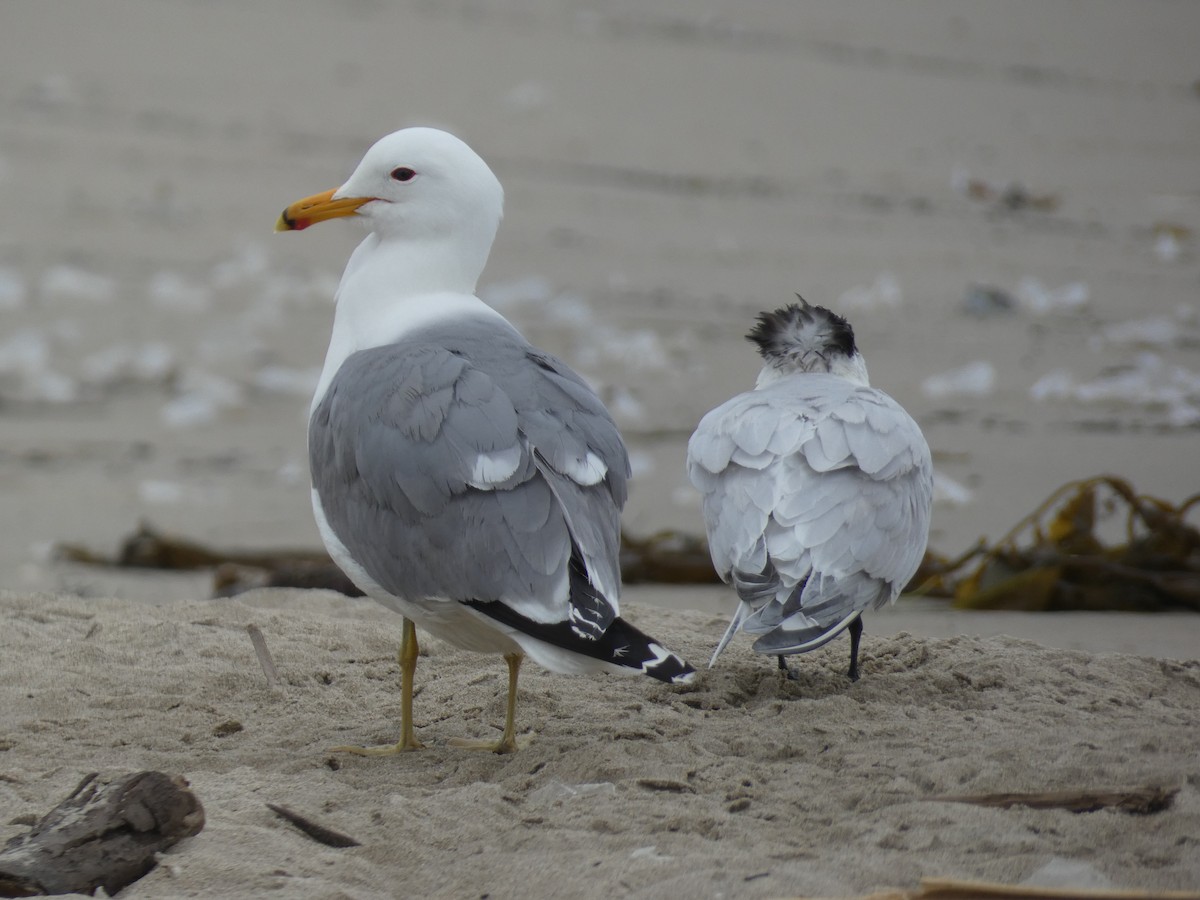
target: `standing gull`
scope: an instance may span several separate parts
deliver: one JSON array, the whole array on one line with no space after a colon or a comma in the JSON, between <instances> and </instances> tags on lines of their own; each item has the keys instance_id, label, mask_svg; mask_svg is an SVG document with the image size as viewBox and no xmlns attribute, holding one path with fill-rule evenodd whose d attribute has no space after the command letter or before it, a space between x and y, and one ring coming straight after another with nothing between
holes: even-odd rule
<instances>
[{"instance_id":1,"label":"standing gull","mask_svg":"<svg viewBox=\"0 0 1200 900\"><path fill-rule=\"evenodd\" d=\"M761 316L747 338L758 346L765 363L753 391L739 394L705 415L689 442L687 466L691 482L701 492L711 555L718 574L738 592L740 605L709 663L710 667L738 629L760 636L753 645L756 652L778 656L779 667L788 672L783 656L819 648L848 628L851 639L850 679L857 680L861 614L895 599L921 563L927 542L932 493L932 466L929 448L916 422L889 395L869 386L865 361L856 348L852 328L844 318L801 301Z\"/></svg>"},{"instance_id":2,"label":"standing gull","mask_svg":"<svg viewBox=\"0 0 1200 900\"><path fill-rule=\"evenodd\" d=\"M456 742L501 753L516 750L515 711L519 667L525 655L551 671L570 674L603 670L646 674L671 684L692 680L693 668L619 617L619 515L626 498L628 457L616 425L594 392L562 361L531 346L509 322L473 295L501 219L503 190L488 166L462 140L439 130L409 127L377 141L341 188L298 201L283 212L276 230L299 230L324 220L352 215L371 232L352 254L339 286L330 345L310 412L309 446L314 514L323 539L334 560L362 591L403 616L401 734L394 747L338 749L377 756L421 747L413 732L412 691L418 649L414 624L468 651L504 654L509 673L505 730L497 742Z\"/></svg>"}]
</instances>

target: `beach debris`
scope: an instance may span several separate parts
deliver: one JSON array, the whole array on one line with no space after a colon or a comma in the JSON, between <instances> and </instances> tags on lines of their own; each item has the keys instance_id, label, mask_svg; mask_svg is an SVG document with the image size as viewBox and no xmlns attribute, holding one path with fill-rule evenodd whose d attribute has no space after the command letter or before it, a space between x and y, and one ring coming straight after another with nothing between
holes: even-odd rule
<instances>
[{"instance_id":1,"label":"beach debris","mask_svg":"<svg viewBox=\"0 0 1200 900\"><path fill-rule=\"evenodd\" d=\"M55 556L66 561L106 566L178 570L192 570L212 568L227 562L256 567L267 568L281 561L303 562L319 560L323 557L315 551L234 551L216 550L196 542L163 534L147 523L141 523L133 533L122 541L116 556L107 556L74 544L58 544Z\"/></svg>"},{"instance_id":2,"label":"beach debris","mask_svg":"<svg viewBox=\"0 0 1200 900\"><path fill-rule=\"evenodd\" d=\"M706 541L703 537L669 529L641 538L622 533L620 559L622 579L626 584L643 583L691 584L717 584L721 582L713 568Z\"/></svg>"},{"instance_id":3,"label":"beach debris","mask_svg":"<svg viewBox=\"0 0 1200 900\"><path fill-rule=\"evenodd\" d=\"M220 738L228 737L243 732L246 728L240 721L230 719L220 723L212 728L212 732L213 736Z\"/></svg>"},{"instance_id":4,"label":"beach debris","mask_svg":"<svg viewBox=\"0 0 1200 900\"><path fill-rule=\"evenodd\" d=\"M1083 861L1054 856L1049 861L1022 880L1021 884L1040 887L1081 888L1113 888L1113 882L1094 866Z\"/></svg>"},{"instance_id":5,"label":"beach debris","mask_svg":"<svg viewBox=\"0 0 1200 900\"><path fill-rule=\"evenodd\" d=\"M1190 244L1194 239L1194 232L1186 226L1171 222L1155 222L1150 229L1153 241L1153 252L1156 258L1163 262L1168 263L1177 261L1183 253L1186 245Z\"/></svg>"},{"instance_id":6,"label":"beach debris","mask_svg":"<svg viewBox=\"0 0 1200 900\"><path fill-rule=\"evenodd\" d=\"M199 369L187 369L178 378L175 386L178 393L161 408L160 417L165 424L173 428L187 428L211 423L224 411L242 407L245 403L245 391L239 384L229 378Z\"/></svg>"},{"instance_id":7,"label":"beach debris","mask_svg":"<svg viewBox=\"0 0 1200 900\"><path fill-rule=\"evenodd\" d=\"M1039 212L1054 212L1060 205L1061 199L1058 194L1033 190L1018 181L995 182L970 174L965 167L957 166L952 170L951 181L952 189L971 200L1007 212L1017 212L1027 210Z\"/></svg>"},{"instance_id":8,"label":"beach debris","mask_svg":"<svg viewBox=\"0 0 1200 900\"><path fill-rule=\"evenodd\" d=\"M854 286L839 295L835 305L841 311L849 313L871 312L897 309L903 304L903 295L899 281L893 273L886 271L877 276L871 286Z\"/></svg>"},{"instance_id":9,"label":"beach debris","mask_svg":"<svg viewBox=\"0 0 1200 900\"><path fill-rule=\"evenodd\" d=\"M685 793L694 794L697 790L691 785L677 780L656 778L639 778L636 783L640 787L652 791L671 793Z\"/></svg>"},{"instance_id":10,"label":"beach debris","mask_svg":"<svg viewBox=\"0 0 1200 900\"><path fill-rule=\"evenodd\" d=\"M939 560L931 553L909 587L925 577L924 593L950 597L957 608L1032 611L1091 610L1158 611L1163 610L1200 611L1200 530L1187 522L1188 515L1200 509L1200 493L1177 504L1136 492L1128 481L1114 476L1100 476L1064 484L992 546L982 542L955 561ZM1119 531L1122 539L1105 541L1105 528Z\"/></svg>"},{"instance_id":11,"label":"beach debris","mask_svg":"<svg viewBox=\"0 0 1200 900\"><path fill-rule=\"evenodd\" d=\"M256 624L250 623L247 627L247 631L269 686L278 688L281 684L281 680L261 629Z\"/></svg>"},{"instance_id":12,"label":"beach debris","mask_svg":"<svg viewBox=\"0 0 1200 900\"><path fill-rule=\"evenodd\" d=\"M266 803L267 808L281 818L296 826L299 830L314 840L324 845L336 848L345 848L357 846L361 846L361 842L345 834L317 823L311 819L284 806L271 803Z\"/></svg>"},{"instance_id":13,"label":"beach debris","mask_svg":"<svg viewBox=\"0 0 1200 900\"><path fill-rule=\"evenodd\" d=\"M1200 532L1187 518L1200 512L1200 493L1176 503L1137 493L1127 480L1106 475L1065 483L993 545L982 539L953 560L930 550L905 591L951 599L960 608L1036 611L1077 609L1142 611L1189 610L1200 612ZM144 522L122 544L114 557L74 544L58 544L53 551L56 559L91 565L178 570L213 569L215 596L229 596L260 587L289 587L334 590L352 597L363 595L322 550L225 550L161 533ZM644 538L622 535L621 565L624 583L718 584L704 537L667 529ZM951 481L941 476L943 495Z\"/></svg>"},{"instance_id":14,"label":"beach debris","mask_svg":"<svg viewBox=\"0 0 1200 900\"><path fill-rule=\"evenodd\" d=\"M922 878L918 889L886 889L856 898L843 895L837 900L1200 900L1200 892L1190 891L1096 888L1073 886L1069 888L1041 887L1030 884L1010 885L994 882L985 882L946 878ZM833 900L829 898L809 897L794 900Z\"/></svg>"},{"instance_id":15,"label":"beach debris","mask_svg":"<svg viewBox=\"0 0 1200 900\"><path fill-rule=\"evenodd\" d=\"M1182 306L1174 316L1161 315L1115 323L1105 326L1089 339L1089 350L1101 351L1108 347L1139 347L1164 348L1195 340L1195 332L1190 326L1194 314L1190 307Z\"/></svg>"},{"instance_id":16,"label":"beach debris","mask_svg":"<svg viewBox=\"0 0 1200 900\"><path fill-rule=\"evenodd\" d=\"M204 809L184 778L155 771L144 771L103 780L96 772L85 777L68 797L35 823L29 832L13 837L0 852L0 897L77 893L90 894L102 887L109 897L145 875L158 864L158 855L184 838L200 833L205 824Z\"/></svg>"},{"instance_id":17,"label":"beach debris","mask_svg":"<svg viewBox=\"0 0 1200 900\"><path fill-rule=\"evenodd\" d=\"M167 343L160 341L149 341L140 344L116 343L85 357L80 364L80 375L84 383L93 387L109 387L120 384L144 384L155 385L167 383L175 372L177 363L175 352Z\"/></svg>"},{"instance_id":18,"label":"beach debris","mask_svg":"<svg viewBox=\"0 0 1200 900\"><path fill-rule=\"evenodd\" d=\"M51 267L44 272L39 283L39 291L43 297L97 304L107 304L116 297L116 282L112 277L71 265L62 264Z\"/></svg>"},{"instance_id":19,"label":"beach debris","mask_svg":"<svg viewBox=\"0 0 1200 900\"><path fill-rule=\"evenodd\" d=\"M174 505L183 501L187 494L186 488L180 483L160 479L146 479L139 482L137 486L137 498L143 503L150 505Z\"/></svg>"},{"instance_id":20,"label":"beach debris","mask_svg":"<svg viewBox=\"0 0 1200 900\"><path fill-rule=\"evenodd\" d=\"M1035 809L1064 809L1074 813L1087 813L1105 809L1114 809L1131 814L1146 815L1158 813L1170 808L1180 789L1176 787L1169 788L1159 785L1149 785L1130 789L1075 789L1028 792L1007 792L961 795L941 795L922 798L930 802L960 803L1006 809L1019 806Z\"/></svg>"},{"instance_id":21,"label":"beach debris","mask_svg":"<svg viewBox=\"0 0 1200 900\"><path fill-rule=\"evenodd\" d=\"M1069 369L1056 369L1046 374L1030 387L1030 397L1037 401L1076 401L1087 404L1110 404L1162 409L1165 413L1165 426L1176 428L1188 428L1200 424L1200 374L1178 365L1169 364L1158 354L1145 352L1137 355L1132 362L1113 369L1107 374L1090 381L1079 381Z\"/></svg>"},{"instance_id":22,"label":"beach debris","mask_svg":"<svg viewBox=\"0 0 1200 900\"><path fill-rule=\"evenodd\" d=\"M1053 314L1068 314L1078 312L1090 303L1090 290L1086 283L1078 281L1068 283L1056 288L1051 288L1036 278L1026 277L1018 281L1017 298L1021 306L1027 311L1038 316Z\"/></svg>"},{"instance_id":23,"label":"beach debris","mask_svg":"<svg viewBox=\"0 0 1200 900\"><path fill-rule=\"evenodd\" d=\"M297 588L311 590L329 590L353 597L365 596L324 552L313 550L310 559L283 560L262 565L250 565L228 562L216 565L213 575L213 596L218 597L230 597L259 588Z\"/></svg>"},{"instance_id":24,"label":"beach debris","mask_svg":"<svg viewBox=\"0 0 1200 900\"><path fill-rule=\"evenodd\" d=\"M1004 289L987 285L972 284L968 286L963 303L963 310L968 314L981 317L1012 314L1017 310L1018 304L1016 299Z\"/></svg>"},{"instance_id":25,"label":"beach debris","mask_svg":"<svg viewBox=\"0 0 1200 900\"><path fill-rule=\"evenodd\" d=\"M216 548L176 536L166 535L144 521L122 542L115 556L108 556L79 545L64 543L55 546L55 557L61 560L91 565L176 570L214 569L215 595L230 596L259 587L293 587L335 590L350 596L363 595L336 566L324 550L232 550ZM644 538L622 535L621 561L623 580L627 583L650 582L680 584L720 583L712 567L705 541L700 537L667 529Z\"/></svg>"},{"instance_id":26,"label":"beach debris","mask_svg":"<svg viewBox=\"0 0 1200 900\"><path fill-rule=\"evenodd\" d=\"M74 403L79 397L79 383L73 378L57 370L51 362L52 333L44 330L28 327L16 330L0 343L0 396L22 402L59 404Z\"/></svg>"},{"instance_id":27,"label":"beach debris","mask_svg":"<svg viewBox=\"0 0 1200 900\"><path fill-rule=\"evenodd\" d=\"M941 399L955 397L985 397L995 389L996 371L993 364L985 360L978 360L955 369L929 376L922 382L921 387L924 394L931 399Z\"/></svg>"}]
</instances>

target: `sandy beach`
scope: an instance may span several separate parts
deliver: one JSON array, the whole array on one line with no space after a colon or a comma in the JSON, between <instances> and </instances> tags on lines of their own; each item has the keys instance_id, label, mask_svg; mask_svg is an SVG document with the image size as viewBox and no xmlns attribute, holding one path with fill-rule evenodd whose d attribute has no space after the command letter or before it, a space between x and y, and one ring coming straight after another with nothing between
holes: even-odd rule
<instances>
[{"instance_id":1,"label":"sandy beach","mask_svg":"<svg viewBox=\"0 0 1200 900\"><path fill-rule=\"evenodd\" d=\"M506 215L479 292L541 346L566 358L599 389L621 426L635 465L626 530L702 532L698 500L682 469L685 440L706 410L753 383L758 361L743 337L755 314L800 294L850 317L875 384L895 396L923 426L940 480L930 546L947 555L1003 533L1064 481L1109 472L1174 503L1200 491L1196 452L1200 415L1200 73L1194 51L1200 8L1167 0L1021 3L602 4L537 0L216 4L139 0L70 7L18 0L5 5L0 56L0 181L10 208L0 240L0 840L20 833L88 773L157 768L188 777L208 812L208 826L120 896L772 897L853 894L938 876L1200 889L1200 621L1195 616L970 614L909 600L867 621L862 681L846 681L844 641L798 660L792 683L740 640L694 688L672 690L646 680L522 675L519 715L531 743L513 758L468 754L445 746L450 737L486 735L503 717L502 663L430 642L420 668L417 725L430 751L381 762L331 757L335 743L389 740L396 720L398 618L372 603L320 592L269 591L212 601L209 575L110 571L59 562L53 547L67 541L109 552L141 522L220 547L316 547L305 459L305 417L328 337L336 279L361 232L332 224L300 235L270 233L287 202L340 184L376 137L408 124L436 124L465 138L506 186ZM733 607L724 589L634 587L624 597L632 618L701 664ZM929 800L944 795L1148 785L1179 787L1172 808L1151 816L980 807ZM363 842L343 851L319 846L270 814L265 802L287 804ZM258 624L279 662L284 686L266 685L244 628Z\"/></svg>"},{"instance_id":2,"label":"sandy beach","mask_svg":"<svg viewBox=\"0 0 1200 900\"><path fill-rule=\"evenodd\" d=\"M447 747L449 738L494 735L503 715L504 666L430 640L417 670L416 729L428 750L381 760L331 755L334 744L394 741L397 703L396 617L371 602L325 594L270 591L224 601L186 601L157 607L129 601L5 595L0 602L6 634L30 663L4 662L3 806L14 814L45 811L69 792L84 772L150 769L184 773L207 809L208 826L170 852L154 872L121 893L122 897L250 896L315 897L763 897L847 895L936 875L1015 883L1070 872L1069 886L1193 888L1200 882L1200 799L1194 739L1200 720L1200 663L1051 649L1009 637L933 639L904 633L864 639L863 678L848 682L842 641L798 661L796 682L781 679L772 662L737 647L694 688L669 688L635 677L563 678L531 669L522 681L519 714L528 745L507 758ZM986 808L931 800L937 796L995 792L1139 787L1150 783L1181 788L1171 809L1153 815ZM630 618L692 658L703 658L722 622L708 614L629 605ZM273 816L265 803L284 805L362 842L348 850L323 847ZM267 685L244 628L252 622L262 630L280 671L281 687Z\"/></svg>"}]
</instances>

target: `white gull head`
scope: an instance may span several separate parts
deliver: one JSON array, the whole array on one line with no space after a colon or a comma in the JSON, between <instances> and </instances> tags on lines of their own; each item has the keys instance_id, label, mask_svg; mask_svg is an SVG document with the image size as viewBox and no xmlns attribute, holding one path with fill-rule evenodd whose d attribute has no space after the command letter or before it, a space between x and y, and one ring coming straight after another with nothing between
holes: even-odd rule
<instances>
[{"instance_id":1,"label":"white gull head","mask_svg":"<svg viewBox=\"0 0 1200 900\"><path fill-rule=\"evenodd\" d=\"M504 190L486 163L465 143L449 133L423 126L400 130L379 140L369 149L348 180L339 188L291 204L280 217L275 230L300 230L321 221L344 216L359 220L371 232L351 256L339 285L334 325L325 367L314 401L314 409L341 363L354 352L390 343L423 324L453 315L499 316L473 295L485 265L502 216Z\"/></svg>"},{"instance_id":2,"label":"white gull head","mask_svg":"<svg viewBox=\"0 0 1200 900\"><path fill-rule=\"evenodd\" d=\"M757 385L761 387L788 375L799 373L829 373L865 386L869 383L865 360L856 347L852 328L847 321L824 307L813 306L797 295L799 302L773 311L761 313L755 326L746 338L757 345L765 364L757 379Z\"/></svg>"},{"instance_id":3,"label":"white gull head","mask_svg":"<svg viewBox=\"0 0 1200 900\"><path fill-rule=\"evenodd\" d=\"M424 126L399 130L379 140L369 149L349 179L331 196L334 201L356 198L365 200L354 212L373 234L385 241L410 241L451 240L464 251L471 249L481 271L501 220L503 201L503 187L484 161L465 142L446 132Z\"/></svg>"}]
</instances>

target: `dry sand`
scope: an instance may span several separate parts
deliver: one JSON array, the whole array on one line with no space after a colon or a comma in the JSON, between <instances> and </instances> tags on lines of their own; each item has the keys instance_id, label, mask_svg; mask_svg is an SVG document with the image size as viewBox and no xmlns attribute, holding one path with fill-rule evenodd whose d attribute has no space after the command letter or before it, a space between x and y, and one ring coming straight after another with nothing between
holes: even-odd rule
<instances>
[{"instance_id":1,"label":"dry sand","mask_svg":"<svg viewBox=\"0 0 1200 900\"><path fill-rule=\"evenodd\" d=\"M683 442L704 411L751 383L757 366L743 335L755 311L786 302L794 291L850 314L877 384L895 395L926 429L938 469L974 492L969 503L936 507L932 545L947 554L1004 531L1063 481L1108 470L1173 501L1200 490L1197 439L1200 255L1198 5L1160 0L765 4L475 0L428 3L136 0L70 5L8 0L0 24L0 180L9 213L0 229L0 588L9 589L0 607L0 825L56 803L86 771L157 767L187 775L209 810L209 826L127 896L215 895L338 896L774 896L913 884L919 875L967 875L1019 882L1056 857L1088 864L1120 886L1200 887L1199 687L1196 660L1200 626L1187 617L964 617L913 603L869 622L865 679L846 684L842 644L800 661L801 681L789 685L740 645L692 691L672 691L643 680L523 676L521 717L537 738L513 759L446 750L445 738L483 732L500 719L501 664L434 645L421 666L418 723L433 749L405 759L326 765L328 745L388 738L395 714L394 617L366 602L283 593L207 602L207 576L116 575L55 563L47 548L66 539L108 550L140 520L224 546L317 546L303 470L305 397L329 332L331 290L358 233L332 225L294 236L268 233L277 211L293 199L338 184L377 136L408 123L438 124L461 134L491 162L507 188L507 215L481 289L538 343L567 358L604 390L636 457L627 529L700 531L698 504L682 473ZM1154 779L1182 786L1175 808L1154 817L982 810L917 800L935 793L1137 784ZM630 591L636 618L701 662L723 626L726 591ZM1030 387L1056 368L1092 383L1152 352L1175 401L1031 401ZM1082 311L973 318L960 310L971 283L1017 291L1028 276L1052 288L1082 281L1090 296ZM955 188L955 170L1059 197L1052 212L1000 210ZM323 850L266 812L266 801L288 804L362 839L358 850ZM995 366L995 387L979 396L929 397L923 379L975 360ZM289 684L266 689L242 625L262 626ZM901 302L852 312L840 299L888 274ZM1110 329L1158 318L1136 341ZM212 729L232 719L245 730L217 739Z\"/></svg>"},{"instance_id":2,"label":"dry sand","mask_svg":"<svg viewBox=\"0 0 1200 900\"><path fill-rule=\"evenodd\" d=\"M863 891L934 875L1018 882L1063 859L1087 867L1081 879L1119 886L1177 888L1200 886L1200 663L1054 650L1011 638L919 638L906 633L864 639L864 677L853 685L844 677L845 641L798 660L796 682L783 680L771 662L736 646L692 688L667 688L644 678L552 676L530 667L521 682L519 716L529 745L509 757L448 748L450 737L492 735L503 714L504 666L430 641L419 664L415 722L428 750L383 760L335 757L326 748L344 742L379 743L395 739L397 618L372 603L328 594L276 591L224 601L194 601L158 606L126 601L6 595L0 601L6 645L0 680L3 709L0 797L7 816L43 812L69 792L83 772L152 769L184 773L208 810L207 829L165 855L161 866L120 896L444 897L774 897ZM989 809L925 799L947 794L1138 786L1152 783L1181 787L1173 808L1154 815ZM631 618L695 660L704 657L721 622L708 614L633 607ZM267 802L285 805L362 842L351 850L321 847L266 810ZM272 690L261 672L244 627L260 626L285 684ZM6 824L0 837L23 831Z\"/></svg>"}]
</instances>

